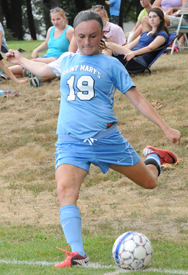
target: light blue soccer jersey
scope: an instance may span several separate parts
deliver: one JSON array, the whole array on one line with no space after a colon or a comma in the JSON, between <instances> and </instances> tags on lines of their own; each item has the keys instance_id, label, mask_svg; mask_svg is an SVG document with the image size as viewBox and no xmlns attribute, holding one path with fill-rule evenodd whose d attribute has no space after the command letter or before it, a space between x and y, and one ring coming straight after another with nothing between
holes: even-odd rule
<instances>
[{"instance_id":1,"label":"light blue soccer jersey","mask_svg":"<svg viewBox=\"0 0 188 275\"><path fill-rule=\"evenodd\" d=\"M57 60L47 65L54 71L57 76L61 75L60 85L61 97L60 109L59 114L57 128L57 135L69 135L74 138L83 140L92 137L99 132L103 131L107 128L107 124L114 122L117 124L118 122L114 115L113 105L114 101L114 95L116 88L124 94L126 92L135 85L124 67L120 62L113 57L107 56L102 54L91 56L69 53L65 53Z\"/></svg>"}]
</instances>

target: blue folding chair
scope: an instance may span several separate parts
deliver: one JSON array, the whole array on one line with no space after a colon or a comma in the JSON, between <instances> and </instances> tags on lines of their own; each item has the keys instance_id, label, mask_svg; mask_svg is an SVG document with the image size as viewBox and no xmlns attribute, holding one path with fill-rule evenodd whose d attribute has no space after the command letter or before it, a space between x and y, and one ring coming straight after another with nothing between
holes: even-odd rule
<instances>
[{"instance_id":1,"label":"blue folding chair","mask_svg":"<svg viewBox=\"0 0 188 275\"><path fill-rule=\"evenodd\" d=\"M151 75L151 71L150 68L155 61L160 57L173 42L176 38L177 37L176 33L170 33L170 35L167 43L166 43L155 50L156 54L154 56L153 60L149 63L148 64L146 63L144 64L135 58L134 58L129 61L125 61L127 60L122 58L124 58L124 55L119 55L115 56L126 68L129 73L132 74L144 73L146 69Z\"/></svg>"},{"instance_id":2,"label":"blue folding chair","mask_svg":"<svg viewBox=\"0 0 188 275\"><path fill-rule=\"evenodd\" d=\"M169 26L169 31L172 32L176 32L177 37L175 39L171 49L171 54L173 54L175 46L181 51L181 47L179 45L178 40L178 36L179 34L183 34L185 38L186 44L187 46L183 48L188 48L188 41L186 33L188 33L188 26L182 26L181 23L182 25L182 20L184 15L188 15L188 11L186 10L180 10L176 13L180 15L180 19L179 24L178 26L170 27Z\"/></svg>"}]
</instances>

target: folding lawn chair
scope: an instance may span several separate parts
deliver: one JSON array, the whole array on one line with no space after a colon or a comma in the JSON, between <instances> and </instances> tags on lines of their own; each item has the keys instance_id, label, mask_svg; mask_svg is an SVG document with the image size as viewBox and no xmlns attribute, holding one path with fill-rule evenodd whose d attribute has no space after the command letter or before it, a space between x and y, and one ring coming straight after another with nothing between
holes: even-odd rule
<instances>
[{"instance_id":1,"label":"folding lawn chair","mask_svg":"<svg viewBox=\"0 0 188 275\"><path fill-rule=\"evenodd\" d=\"M134 58L129 61L125 61L127 60L122 58L124 58L124 55L115 55L115 56L126 68L129 73L132 74L144 73L146 69L151 75L151 71L150 68L153 63L160 57L173 42L176 38L177 37L176 33L170 33L169 39L168 42L161 46L155 50L156 54L153 60L148 64L144 64L140 62L140 61L135 58ZM130 69L128 64L131 64L131 67L135 69L134 70Z\"/></svg>"},{"instance_id":2,"label":"folding lawn chair","mask_svg":"<svg viewBox=\"0 0 188 275\"><path fill-rule=\"evenodd\" d=\"M186 33L188 33L188 26L181 26L182 21L183 17L185 14L188 15L188 10L180 10L176 13L180 15L180 19L179 24L180 25L169 28L169 32L176 32L177 36L175 39L171 49L171 54L173 54L175 46L180 50L181 50L181 46L180 48L178 41L178 36L179 34L183 34L185 38L186 44L187 46L183 48L188 48L188 41Z\"/></svg>"}]
</instances>

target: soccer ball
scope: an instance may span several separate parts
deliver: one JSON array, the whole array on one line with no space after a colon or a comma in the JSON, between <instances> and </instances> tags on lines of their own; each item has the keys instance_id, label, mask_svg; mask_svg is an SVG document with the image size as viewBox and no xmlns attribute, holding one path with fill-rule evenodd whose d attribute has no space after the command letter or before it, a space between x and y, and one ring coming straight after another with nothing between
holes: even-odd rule
<instances>
[{"instance_id":1,"label":"soccer ball","mask_svg":"<svg viewBox=\"0 0 188 275\"><path fill-rule=\"evenodd\" d=\"M113 246L112 251L113 256L114 260L119 267L123 269L134 270L142 269L146 267L150 262L153 254L153 249L151 243L147 237L144 234L132 231L124 233L117 238Z\"/></svg>"}]
</instances>

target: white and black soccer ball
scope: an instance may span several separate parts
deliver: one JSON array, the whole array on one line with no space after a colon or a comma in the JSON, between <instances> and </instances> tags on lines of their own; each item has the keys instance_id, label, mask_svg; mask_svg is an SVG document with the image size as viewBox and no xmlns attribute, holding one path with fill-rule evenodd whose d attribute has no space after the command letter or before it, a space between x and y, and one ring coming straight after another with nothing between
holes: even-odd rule
<instances>
[{"instance_id":1,"label":"white and black soccer ball","mask_svg":"<svg viewBox=\"0 0 188 275\"><path fill-rule=\"evenodd\" d=\"M112 252L114 260L119 267L123 269L133 270L137 270L145 268L150 262L153 254L153 250L152 245L148 238L143 234L138 232L130 231L131 232L126 232L119 236L114 243L112 250Z\"/></svg>"},{"instance_id":2,"label":"white and black soccer ball","mask_svg":"<svg viewBox=\"0 0 188 275\"><path fill-rule=\"evenodd\" d=\"M41 83L41 81L40 77L36 76L33 74L29 74L30 86L33 87L39 87Z\"/></svg>"}]
</instances>

